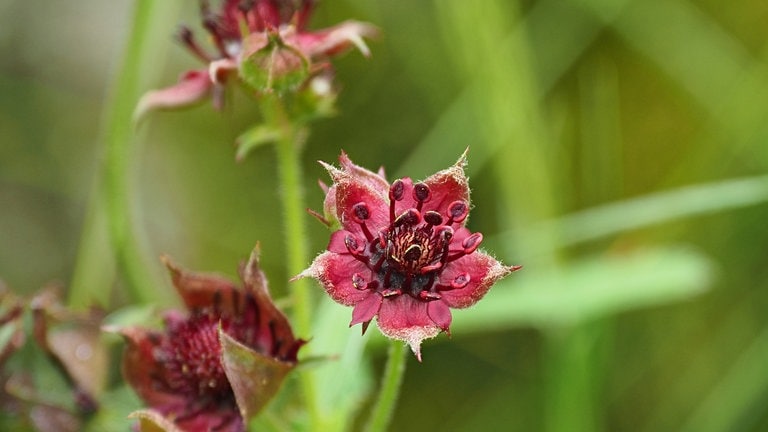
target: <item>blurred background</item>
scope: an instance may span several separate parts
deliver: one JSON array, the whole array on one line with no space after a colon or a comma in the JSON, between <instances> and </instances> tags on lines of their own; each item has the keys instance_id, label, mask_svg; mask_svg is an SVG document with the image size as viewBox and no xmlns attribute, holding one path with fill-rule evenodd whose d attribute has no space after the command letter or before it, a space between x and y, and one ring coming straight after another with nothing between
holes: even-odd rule
<instances>
[{"instance_id":1,"label":"blurred background","mask_svg":"<svg viewBox=\"0 0 768 432\"><path fill-rule=\"evenodd\" d=\"M526 266L493 288L475 308L455 313L451 339L444 335L423 344L424 363L410 359L392 430L631 431L755 431L768 429L768 145L768 3L764 1L664 0L509 0L388 2L373 0L320 1L311 26L320 29L350 18L372 22L383 30L367 60L355 52L336 60L339 116L314 124L303 158L307 206L320 210L323 196L315 181L328 179L316 160L334 162L343 148L356 163L372 169L384 166L389 176L422 178L453 163L467 146L474 209L468 226L485 234L484 247L506 263ZM1 0L0 5L0 277L13 292L30 296L49 281L72 284L90 201L101 176L107 114L131 25L133 1L83 0L55 4L42 0ZM173 295L156 257L165 252L188 268L236 275L237 264L259 240L274 297L285 297L288 290L274 149L258 148L244 162L234 163L234 138L259 119L251 100L234 90L223 114L206 104L178 112L155 112L138 127L132 153L132 211L162 305ZM143 66L141 92L173 83L182 71L200 65L172 37L183 22L199 30L196 2L170 2L153 26L152 60ZM122 282L96 279L114 308L131 302ZM367 379L375 384L385 357L384 344L373 334L366 350L374 369ZM326 246L328 231L307 215L310 250L320 252ZM337 317L332 328L358 340L358 329L346 330L350 309L330 304ZM345 395L365 407L371 386ZM322 348L324 334L310 335ZM102 266L114 265L106 254Z\"/></svg>"}]
</instances>

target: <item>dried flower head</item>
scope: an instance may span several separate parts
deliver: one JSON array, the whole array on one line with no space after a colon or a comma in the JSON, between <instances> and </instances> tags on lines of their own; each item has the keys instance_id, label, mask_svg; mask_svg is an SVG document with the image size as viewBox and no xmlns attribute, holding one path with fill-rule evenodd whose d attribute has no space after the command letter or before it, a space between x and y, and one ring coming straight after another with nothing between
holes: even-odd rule
<instances>
[{"instance_id":1,"label":"dried flower head","mask_svg":"<svg viewBox=\"0 0 768 432\"><path fill-rule=\"evenodd\" d=\"M128 342L123 367L126 379L152 410L135 413L143 422L151 422L155 428L172 421L179 430L195 431L202 430L245 431L245 421L259 411L278 390L284 377L296 364L298 350L305 342L295 338L286 317L272 303L265 278L258 264L258 250L254 250L248 263L239 270L245 286L242 290L223 277L185 271L165 259L176 288L188 309L188 313L170 312L165 315L165 332L160 332L134 327L120 330Z\"/></svg>"},{"instance_id":2,"label":"dried flower head","mask_svg":"<svg viewBox=\"0 0 768 432\"><path fill-rule=\"evenodd\" d=\"M420 342L443 331L448 332L452 319L450 308L467 308L485 295L493 283L521 267L504 265L478 248L483 238L481 233L472 233L465 227L470 207L468 182L463 169L467 159L463 154L455 165L415 184L410 178L397 179L390 184L384 177L383 172L375 173L354 164L343 152L340 157L341 169L324 164L334 183L326 189L324 223L341 229L333 232L326 252L320 254L308 268L297 277L316 277L335 301L353 307L351 326L362 322L364 332L372 319L376 316L379 328L386 336L407 342L420 360Z\"/></svg>"}]
</instances>

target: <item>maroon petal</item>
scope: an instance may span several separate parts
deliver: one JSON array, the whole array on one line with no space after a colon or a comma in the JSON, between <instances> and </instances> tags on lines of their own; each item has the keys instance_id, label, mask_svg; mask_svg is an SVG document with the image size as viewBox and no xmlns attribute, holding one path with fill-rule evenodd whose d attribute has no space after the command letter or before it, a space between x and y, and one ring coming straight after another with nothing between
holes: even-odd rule
<instances>
[{"instance_id":1,"label":"maroon petal","mask_svg":"<svg viewBox=\"0 0 768 432\"><path fill-rule=\"evenodd\" d=\"M430 317L427 311L427 303L419 301L408 295L401 295L383 302L378 315L378 325L382 333L388 337L404 341L409 344L417 358L421 361L420 345L423 340L436 336L441 330Z\"/></svg>"},{"instance_id":2,"label":"maroon petal","mask_svg":"<svg viewBox=\"0 0 768 432\"><path fill-rule=\"evenodd\" d=\"M170 272L173 284L188 309L193 311L216 307L221 313L230 315L235 313L238 307L240 294L235 284L227 278L214 274L193 272L185 270L178 266L167 256L163 256L161 259Z\"/></svg>"},{"instance_id":3,"label":"maroon petal","mask_svg":"<svg viewBox=\"0 0 768 432\"><path fill-rule=\"evenodd\" d=\"M442 330L449 333L449 328L452 320L452 316L449 307L443 302L439 300L428 302L427 307L427 311L428 315L437 326Z\"/></svg>"},{"instance_id":4,"label":"maroon petal","mask_svg":"<svg viewBox=\"0 0 768 432\"><path fill-rule=\"evenodd\" d=\"M326 291L336 302L348 306L353 306L362 301L368 296L369 291L357 289L353 284L352 278L355 273L366 274L370 272L364 264L350 255L342 255L331 252L324 252L315 259L309 268L305 270L295 278L312 277L318 279L324 287Z\"/></svg>"},{"instance_id":5,"label":"maroon petal","mask_svg":"<svg viewBox=\"0 0 768 432\"><path fill-rule=\"evenodd\" d=\"M140 100L134 112L134 119L139 120L148 112L155 109L162 109L184 107L195 103L204 99L208 96L213 85L207 70L192 70L185 73L176 85L162 89L150 91L144 94Z\"/></svg>"},{"instance_id":6,"label":"maroon petal","mask_svg":"<svg viewBox=\"0 0 768 432\"><path fill-rule=\"evenodd\" d=\"M173 395L162 391L157 387L155 379L164 376L164 369L155 360L153 352L159 344L161 336L156 333L136 327L128 327L118 331L126 340L126 347L123 354L123 374L126 380L134 390L148 405L156 407L167 406L181 406L186 403L183 395Z\"/></svg>"},{"instance_id":7,"label":"maroon petal","mask_svg":"<svg viewBox=\"0 0 768 432\"><path fill-rule=\"evenodd\" d=\"M449 205L455 201L464 201L469 205L469 198L470 192L467 178L464 171L464 167L467 163L465 151L454 165L444 170L438 172L432 175L423 181L430 189L431 197L424 205L423 211L433 210L443 214L449 214Z\"/></svg>"},{"instance_id":8,"label":"maroon petal","mask_svg":"<svg viewBox=\"0 0 768 432\"><path fill-rule=\"evenodd\" d=\"M348 170L341 170L328 164L324 164L334 182L333 190L336 198L335 203L335 216L340 222L343 228L359 236L364 235L361 225L353 220L353 206L361 202L366 204L369 209L370 217L366 222L373 233L379 228L388 225L389 219L388 184L382 189L376 182L370 181L370 178L364 178L356 172ZM371 176L378 176L371 172Z\"/></svg>"},{"instance_id":9,"label":"maroon petal","mask_svg":"<svg viewBox=\"0 0 768 432\"><path fill-rule=\"evenodd\" d=\"M369 291L369 295L361 301L356 304L353 309L352 320L349 325L350 327L359 323L367 322L373 319L378 313L382 305L383 297L378 293Z\"/></svg>"},{"instance_id":10,"label":"maroon petal","mask_svg":"<svg viewBox=\"0 0 768 432\"><path fill-rule=\"evenodd\" d=\"M253 250L247 264L239 271L244 282L246 297L243 301L245 303L243 315L252 314L254 321L258 321L262 330L259 339L263 345L264 351L281 360L296 361L296 353L304 341L296 339L286 315L276 307L269 294L266 277L260 267L259 260L260 250L258 244ZM253 296L252 300L249 296Z\"/></svg>"},{"instance_id":11,"label":"maroon petal","mask_svg":"<svg viewBox=\"0 0 768 432\"><path fill-rule=\"evenodd\" d=\"M365 23L354 21L347 21L333 27L313 32L304 32L286 35L286 42L295 46L306 55L311 58L336 55L353 46L357 47L364 56L370 56L370 51L364 41L364 37L371 38L377 36L378 30L375 26Z\"/></svg>"},{"instance_id":12,"label":"maroon petal","mask_svg":"<svg viewBox=\"0 0 768 432\"><path fill-rule=\"evenodd\" d=\"M441 291L442 301L452 308L467 308L482 298L494 283L508 274L520 268L513 266L505 266L492 257L480 251L476 251L451 263L441 274L439 283L448 286L458 277L469 276L469 282L463 287Z\"/></svg>"}]
</instances>

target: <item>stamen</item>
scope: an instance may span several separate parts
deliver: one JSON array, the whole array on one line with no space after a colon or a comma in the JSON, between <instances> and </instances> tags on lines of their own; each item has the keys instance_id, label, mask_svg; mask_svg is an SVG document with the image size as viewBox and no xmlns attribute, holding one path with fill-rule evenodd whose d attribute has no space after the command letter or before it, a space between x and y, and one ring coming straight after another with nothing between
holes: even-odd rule
<instances>
[{"instance_id":1,"label":"stamen","mask_svg":"<svg viewBox=\"0 0 768 432\"><path fill-rule=\"evenodd\" d=\"M451 287L455 289L460 289L466 287L469 282L470 282L471 278L470 274L468 273L464 273L455 277L453 281L451 283Z\"/></svg>"},{"instance_id":2,"label":"stamen","mask_svg":"<svg viewBox=\"0 0 768 432\"><path fill-rule=\"evenodd\" d=\"M433 264L422 267L420 271L422 273L420 274L425 274L441 268L443 264L440 262L438 262Z\"/></svg>"},{"instance_id":3,"label":"stamen","mask_svg":"<svg viewBox=\"0 0 768 432\"><path fill-rule=\"evenodd\" d=\"M345 244L345 245L350 253L354 255L359 255L361 252L359 244L355 238L351 235L347 235L344 240Z\"/></svg>"},{"instance_id":4,"label":"stamen","mask_svg":"<svg viewBox=\"0 0 768 432\"><path fill-rule=\"evenodd\" d=\"M366 280L363 277L363 276L358 273L354 273L352 276L352 282L354 287L359 290L363 290L367 288L368 284Z\"/></svg>"},{"instance_id":5,"label":"stamen","mask_svg":"<svg viewBox=\"0 0 768 432\"><path fill-rule=\"evenodd\" d=\"M399 180L394 181L390 187L389 193L390 205L390 223L394 223L395 217L395 202L399 201L403 198L404 190L404 184L402 180L398 179Z\"/></svg>"},{"instance_id":6,"label":"stamen","mask_svg":"<svg viewBox=\"0 0 768 432\"><path fill-rule=\"evenodd\" d=\"M365 202L359 202L352 207L353 212L352 212L355 222L360 223L370 218L370 212L368 207Z\"/></svg>"},{"instance_id":7,"label":"stamen","mask_svg":"<svg viewBox=\"0 0 768 432\"><path fill-rule=\"evenodd\" d=\"M206 29L211 35L215 45L219 52L223 58L229 57L221 35L219 31L219 26L217 20L215 16L209 12L208 14L204 15L203 25Z\"/></svg>"},{"instance_id":8,"label":"stamen","mask_svg":"<svg viewBox=\"0 0 768 432\"><path fill-rule=\"evenodd\" d=\"M483 235L480 233L474 233L468 237L462 242L462 246L464 249L464 254L470 254L474 252L483 240Z\"/></svg>"},{"instance_id":9,"label":"stamen","mask_svg":"<svg viewBox=\"0 0 768 432\"><path fill-rule=\"evenodd\" d=\"M365 202L359 202L352 207L352 219L360 225L366 238L368 242L372 242L374 238L372 234L365 223L370 217L370 213L369 208Z\"/></svg>"},{"instance_id":10,"label":"stamen","mask_svg":"<svg viewBox=\"0 0 768 432\"><path fill-rule=\"evenodd\" d=\"M430 301L437 300L441 299L441 295L438 293L424 290L419 293L419 298L423 300Z\"/></svg>"},{"instance_id":11,"label":"stamen","mask_svg":"<svg viewBox=\"0 0 768 432\"><path fill-rule=\"evenodd\" d=\"M414 244L408 247L403 255L403 258L408 261L417 261L421 258L422 252L422 246Z\"/></svg>"},{"instance_id":12,"label":"stamen","mask_svg":"<svg viewBox=\"0 0 768 432\"><path fill-rule=\"evenodd\" d=\"M398 227L404 225L413 226L418 225L421 219L421 213L416 209L411 208L407 210L402 214L395 220L393 226Z\"/></svg>"},{"instance_id":13,"label":"stamen","mask_svg":"<svg viewBox=\"0 0 768 432\"><path fill-rule=\"evenodd\" d=\"M209 63L212 61L212 58L202 49L194 38L192 30L185 26L182 26L179 31L178 37L181 42L196 56L204 62Z\"/></svg>"},{"instance_id":14,"label":"stamen","mask_svg":"<svg viewBox=\"0 0 768 432\"><path fill-rule=\"evenodd\" d=\"M448 224L449 225L453 223L461 223L467 217L469 210L467 203L463 201L453 201L449 206L449 210L450 216Z\"/></svg>"},{"instance_id":15,"label":"stamen","mask_svg":"<svg viewBox=\"0 0 768 432\"><path fill-rule=\"evenodd\" d=\"M417 205L416 209L420 211L423 205L423 203L429 200L431 195L429 187L423 183L418 183L414 185L413 194L413 200L417 201Z\"/></svg>"},{"instance_id":16,"label":"stamen","mask_svg":"<svg viewBox=\"0 0 768 432\"><path fill-rule=\"evenodd\" d=\"M433 226L439 225L442 223L443 219L441 214L435 211L427 211L424 215L424 220L428 225Z\"/></svg>"}]
</instances>

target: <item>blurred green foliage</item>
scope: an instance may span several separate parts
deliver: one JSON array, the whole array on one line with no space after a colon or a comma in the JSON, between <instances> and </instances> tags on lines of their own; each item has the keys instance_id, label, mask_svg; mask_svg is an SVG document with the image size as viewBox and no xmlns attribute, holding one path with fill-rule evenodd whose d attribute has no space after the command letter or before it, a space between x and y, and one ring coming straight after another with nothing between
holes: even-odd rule
<instances>
[{"instance_id":1,"label":"blurred green foliage","mask_svg":"<svg viewBox=\"0 0 768 432\"><path fill-rule=\"evenodd\" d=\"M468 226L485 234L485 247L507 263L526 266L491 290L476 308L456 313L452 339L442 336L424 345L424 364L410 358L392 430L637 431L747 431L768 429L768 296L766 174L768 167L768 3L757 0L722 2L711 0L506 0L393 2L360 0L320 3L312 26L323 27L351 18L373 22L383 29L383 38L371 44L373 59L350 55L335 62L341 90L337 117L315 124L304 153L307 204L319 210L323 199L315 179L328 180L316 160L334 161L342 148L359 164L373 169L384 165L389 175L421 178L452 163L468 145L474 209ZM81 0L54 7L42 0L0 2L0 276L14 292L30 295L52 279L68 283L73 275L86 208L104 154L102 117L130 24L132 1ZM205 105L179 112L154 114L139 128L132 181L138 219L151 257L166 253L189 268L235 274L236 264L260 240L264 266L276 298L285 297L288 289L275 161L272 147L257 147L243 162L235 164L234 140L256 122L256 109L248 97L234 91L224 114ZM365 406L372 383L362 350L366 339L377 373L385 356L377 334L361 339L356 330L346 331L350 310L320 299L318 334L312 335L315 352L341 353L345 376L332 367L319 365L327 408ZM146 89L164 86L196 63L171 37L179 23L198 23L192 2L153 30L158 58L150 64ZM308 216L310 250L322 251L328 232ZM130 301L120 281L97 289L112 293L113 307ZM171 288L168 282L155 288L166 299ZM162 275L159 260L150 271ZM337 424L364 424L341 418Z\"/></svg>"}]
</instances>

